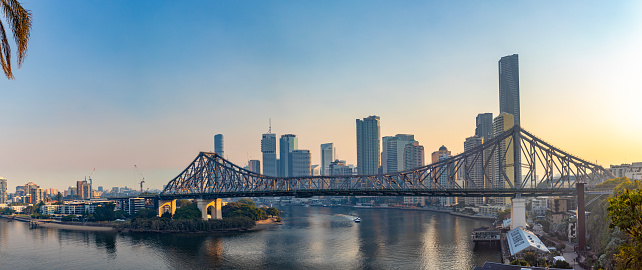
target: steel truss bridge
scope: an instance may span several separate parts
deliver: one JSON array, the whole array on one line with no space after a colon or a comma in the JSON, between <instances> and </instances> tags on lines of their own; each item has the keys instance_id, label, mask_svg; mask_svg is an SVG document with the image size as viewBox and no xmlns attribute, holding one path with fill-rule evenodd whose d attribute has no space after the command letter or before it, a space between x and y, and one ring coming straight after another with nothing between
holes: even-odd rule
<instances>
[{"instance_id":1,"label":"steel truss bridge","mask_svg":"<svg viewBox=\"0 0 642 270\"><path fill-rule=\"evenodd\" d=\"M168 183L160 195L160 199L193 198L259 197L270 196L295 196L299 197L320 196L445 196L468 197L515 197L517 193L524 197L533 196L565 196L577 194L575 186L579 183L599 183L614 176L602 167L567 153L536 137L518 126L511 129L479 145L459 154L432 164L410 170L392 173L372 175L277 177L268 176L249 171L234 164L215 153L201 152L187 168Z\"/></svg>"}]
</instances>

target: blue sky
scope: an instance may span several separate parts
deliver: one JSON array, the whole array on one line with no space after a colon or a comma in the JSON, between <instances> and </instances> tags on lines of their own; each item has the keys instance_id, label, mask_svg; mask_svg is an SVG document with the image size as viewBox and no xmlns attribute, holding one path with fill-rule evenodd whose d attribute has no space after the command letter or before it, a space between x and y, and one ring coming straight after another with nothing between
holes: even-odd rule
<instances>
[{"instance_id":1,"label":"blue sky","mask_svg":"<svg viewBox=\"0 0 642 270\"><path fill-rule=\"evenodd\" d=\"M0 79L0 176L7 178L12 188L32 180L44 187L66 188L96 169L96 186L136 186L135 163L141 168L149 187L159 188L182 170L199 151L213 150L213 133L224 133L227 158L243 166L249 158L260 159L260 135L268 130L268 117L276 134L298 134L300 148L312 150L313 165L319 162L319 144L334 141L340 158L356 164L355 119L375 114L381 116L382 136L413 133L429 154L443 144L455 152L462 152L464 138L473 135L475 114L485 112L498 113L497 61L504 55L520 54L522 125L538 136L578 156L605 165L642 161L641 113L638 107L642 98L639 79L642 69L642 5L635 1L598 2L431 1L23 1L23 7L32 10L34 19L27 60L21 69L14 70L15 80Z\"/></svg>"}]
</instances>

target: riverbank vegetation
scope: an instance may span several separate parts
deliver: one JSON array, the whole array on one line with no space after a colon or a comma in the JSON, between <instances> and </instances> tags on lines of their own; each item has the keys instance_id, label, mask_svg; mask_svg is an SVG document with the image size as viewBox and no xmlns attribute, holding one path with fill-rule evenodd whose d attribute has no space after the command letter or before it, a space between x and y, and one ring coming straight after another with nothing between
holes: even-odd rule
<instances>
[{"instance_id":1,"label":"riverbank vegetation","mask_svg":"<svg viewBox=\"0 0 642 270\"><path fill-rule=\"evenodd\" d=\"M642 208L641 181L632 181L625 177L608 180L598 185L597 188L606 189L613 189L613 193L609 196L602 195L585 209L591 213L587 221L587 229L590 236L587 242L591 248L591 252L594 256L588 258L587 264L592 265L597 269L635 269L641 267L639 254L642 254L642 230L640 223ZM587 201L599 195L589 195ZM632 267L630 263L637 263L636 267Z\"/></svg>"},{"instance_id":2,"label":"riverbank vegetation","mask_svg":"<svg viewBox=\"0 0 642 270\"><path fill-rule=\"evenodd\" d=\"M181 200L176 203L181 207L175 210L174 216L167 212L159 218L153 209L143 209L139 210L129 223L118 224L116 228L120 230L166 232L205 232L222 231L245 230L253 228L258 220L264 220L270 217L275 217L279 219L280 211L272 207L257 208L254 202L249 199L242 199L237 202L229 203L222 207L223 219L219 220L214 219L206 220L201 219L202 214L195 203L185 200Z\"/></svg>"}]
</instances>

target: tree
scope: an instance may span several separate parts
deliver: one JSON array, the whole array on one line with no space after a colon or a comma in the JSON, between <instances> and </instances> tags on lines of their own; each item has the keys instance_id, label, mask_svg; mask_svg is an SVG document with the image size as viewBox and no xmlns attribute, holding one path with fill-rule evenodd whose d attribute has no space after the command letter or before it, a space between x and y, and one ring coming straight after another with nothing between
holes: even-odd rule
<instances>
[{"instance_id":1,"label":"tree","mask_svg":"<svg viewBox=\"0 0 642 270\"><path fill-rule=\"evenodd\" d=\"M30 206L25 207L22 211L24 214L29 215L33 214L34 212L34 207L30 205Z\"/></svg>"},{"instance_id":2,"label":"tree","mask_svg":"<svg viewBox=\"0 0 642 270\"><path fill-rule=\"evenodd\" d=\"M116 219L114 210L115 208L115 204L111 203L105 204L107 205L96 207L96 208L93 214L96 221L111 221Z\"/></svg>"},{"instance_id":3,"label":"tree","mask_svg":"<svg viewBox=\"0 0 642 270\"><path fill-rule=\"evenodd\" d=\"M135 218L152 218L157 216L157 212L153 209L145 208L137 211L135 215Z\"/></svg>"},{"instance_id":4,"label":"tree","mask_svg":"<svg viewBox=\"0 0 642 270\"><path fill-rule=\"evenodd\" d=\"M628 241L621 245L619 254L615 255L616 261L618 268L627 269L642 269L642 243L642 189L632 190L627 189L615 197L609 199L608 215L611 220L609 227L612 228L616 227L627 234L630 238ZM635 186L640 186L640 181L635 181Z\"/></svg>"},{"instance_id":5,"label":"tree","mask_svg":"<svg viewBox=\"0 0 642 270\"><path fill-rule=\"evenodd\" d=\"M530 266L527 261L523 260L516 259L510 262L511 265Z\"/></svg>"},{"instance_id":6,"label":"tree","mask_svg":"<svg viewBox=\"0 0 642 270\"><path fill-rule=\"evenodd\" d=\"M27 45L30 35L32 20L32 16L31 11L24 9L17 0L0 0L0 7L5 17L5 19L12 33L17 46L17 63L19 68L21 66L26 56L27 50ZM0 61L4 72L8 79L14 79L11 67L11 50L4 25L0 21Z\"/></svg>"},{"instance_id":7,"label":"tree","mask_svg":"<svg viewBox=\"0 0 642 270\"><path fill-rule=\"evenodd\" d=\"M264 209L267 215L272 216L278 216L282 213L276 208L272 207L269 207Z\"/></svg>"},{"instance_id":8,"label":"tree","mask_svg":"<svg viewBox=\"0 0 642 270\"><path fill-rule=\"evenodd\" d=\"M559 260L555 262L551 267L555 268L566 269L573 269L573 268L567 261L561 260Z\"/></svg>"},{"instance_id":9,"label":"tree","mask_svg":"<svg viewBox=\"0 0 642 270\"><path fill-rule=\"evenodd\" d=\"M526 262L527 261L530 266L537 266L537 256L534 252L530 251L525 253L524 252L523 258Z\"/></svg>"},{"instance_id":10,"label":"tree","mask_svg":"<svg viewBox=\"0 0 642 270\"><path fill-rule=\"evenodd\" d=\"M196 204L197 203L191 203L187 205L177 209L176 210L173 216L174 219L190 219L201 218L202 213L201 212L198 208Z\"/></svg>"},{"instance_id":11,"label":"tree","mask_svg":"<svg viewBox=\"0 0 642 270\"><path fill-rule=\"evenodd\" d=\"M238 200L238 203L245 204L252 206L254 206L255 208L256 205L254 201L250 199L242 199Z\"/></svg>"}]
</instances>

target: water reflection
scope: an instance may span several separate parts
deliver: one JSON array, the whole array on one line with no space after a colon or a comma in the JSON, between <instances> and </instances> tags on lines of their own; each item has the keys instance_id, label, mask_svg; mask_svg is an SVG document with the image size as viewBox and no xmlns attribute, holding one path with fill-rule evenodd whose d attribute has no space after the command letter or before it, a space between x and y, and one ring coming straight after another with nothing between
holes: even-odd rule
<instances>
[{"instance_id":1,"label":"water reflection","mask_svg":"<svg viewBox=\"0 0 642 270\"><path fill-rule=\"evenodd\" d=\"M209 234L108 233L104 232L82 232L42 228L31 231L25 223L0 221L0 268L24 268L75 269L79 268L100 269L138 268L149 269L283 269L295 268L318 269L471 269L485 261L499 261L499 251L489 248L475 248L470 241L470 232L475 228L489 223L440 213L383 209L360 209L337 207L282 207L284 224L258 232L219 235ZM361 217L363 222L353 223L353 217ZM57 262L54 266L44 262Z\"/></svg>"}]
</instances>

